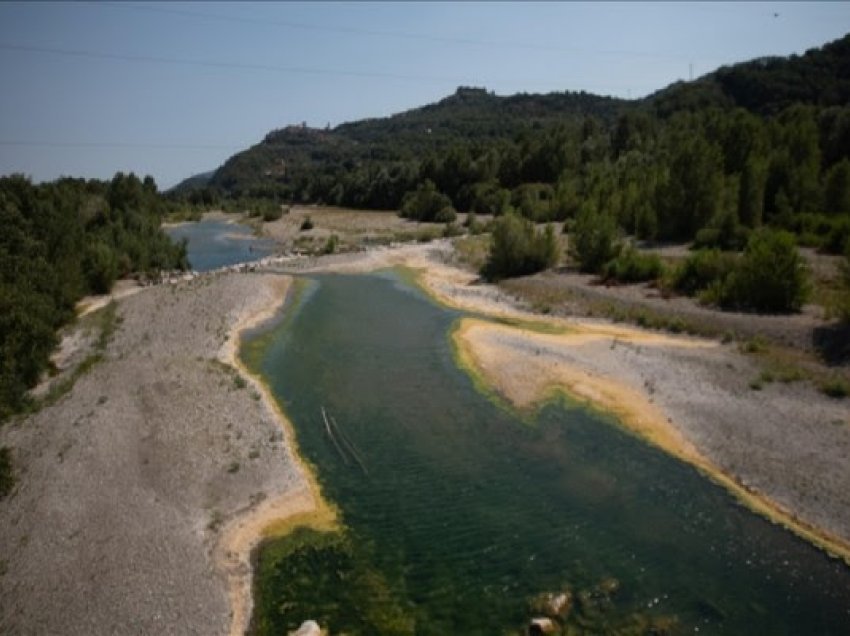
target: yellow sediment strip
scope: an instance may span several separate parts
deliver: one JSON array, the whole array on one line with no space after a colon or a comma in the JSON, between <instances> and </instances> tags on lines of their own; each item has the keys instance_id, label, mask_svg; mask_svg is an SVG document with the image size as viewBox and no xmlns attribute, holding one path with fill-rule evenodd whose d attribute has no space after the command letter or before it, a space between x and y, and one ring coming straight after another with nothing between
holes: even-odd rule
<instances>
[{"instance_id":1,"label":"yellow sediment strip","mask_svg":"<svg viewBox=\"0 0 850 636\"><path fill-rule=\"evenodd\" d=\"M282 536L296 527L309 527L319 530L334 530L337 526L337 512L323 497L311 466L297 452L293 426L284 414L265 383L249 372L238 355L241 333L270 319L280 307L291 285L291 277L280 277L271 282L273 292L268 303L255 312L245 313L233 328L230 337L220 353L222 360L234 366L247 381L251 383L261 396L261 400L284 429L292 458L299 468L302 478L301 486L265 500L236 517L224 526L215 549L215 562L225 574L231 610L230 636L244 636L249 626L253 605L252 591L253 577L251 558L252 551L263 539Z\"/></svg>"},{"instance_id":2,"label":"yellow sediment strip","mask_svg":"<svg viewBox=\"0 0 850 636\"><path fill-rule=\"evenodd\" d=\"M576 324L577 333L560 335L536 332L477 319L462 319L452 335L458 362L474 379L477 384L492 387L518 409L532 409L562 391L574 398L586 401L597 408L615 415L624 427L673 456L694 466L715 482L724 487L749 509L790 530L802 538L850 564L850 542L796 517L793 512L778 504L763 494L746 487L724 472L695 448L675 427L660 409L650 401L645 392L612 378L590 373L540 352L542 345L574 346L601 339L669 346L716 346L709 342L642 332L634 329ZM499 343L499 335L520 338L530 347L519 348Z\"/></svg>"}]
</instances>

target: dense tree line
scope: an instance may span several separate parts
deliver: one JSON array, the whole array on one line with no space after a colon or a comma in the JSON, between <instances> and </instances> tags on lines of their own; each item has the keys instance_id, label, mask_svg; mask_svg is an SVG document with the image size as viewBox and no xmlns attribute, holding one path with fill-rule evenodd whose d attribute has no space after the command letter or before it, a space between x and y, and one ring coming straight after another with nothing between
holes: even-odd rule
<instances>
[{"instance_id":1,"label":"dense tree line","mask_svg":"<svg viewBox=\"0 0 850 636\"><path fill-rule=\"evenodd\" d=\"M617 236L625 234L649 241L693 242L698 249L755 250L770 236L770 245L800 244L836 254L844 253L850 235L850 35L799 57L767 58L722 68L693 82L680 82L642 100L631 102L578 93L498 97L482 89L464 88L437 103L387 118L366 120L319 131L298 125L270 133L262 143L229 159L195 195L226 200L258 196L280 202L311 202L359 208L394 209L416 220L442 222L454 219L454 211L517 216L534 223L564 221L573 232L571 251L583 269L623 279L641 279L659 268L633 251L620 252ZM741 277L714 285L718 303L744 308ZM792 294L785 308L797 307L803 296ZM525 226L508 221L504 225L526 233ZM759 233L765 225L775 233Z\"/></svg>"},{"instance_id":2,"label":"dense tree line","mask_svg":"<svg viewBox=\"0 0 850 636\"><path fill-rule=\"evenodd\" d=\"M119 173L109 182L66 178L36 186L23 176L0 177L0 293L0 420L22 406L26 389L34 385L47 365L49 356L56 344L56 330L74 317L74 304L85 294L108 292L116 278L137 272L152 274L160 269L187 268L185 245L174 245L159 228L168 205L158 192L154 180Z\"/></svg>"}]
</instances>

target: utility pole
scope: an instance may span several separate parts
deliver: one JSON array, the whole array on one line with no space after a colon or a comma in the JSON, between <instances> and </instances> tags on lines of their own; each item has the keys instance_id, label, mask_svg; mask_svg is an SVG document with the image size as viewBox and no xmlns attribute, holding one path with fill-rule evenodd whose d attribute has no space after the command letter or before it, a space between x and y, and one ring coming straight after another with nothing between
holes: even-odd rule
<instances>
[{"instance_id":1,"label":"utility pole","mask_svg":"<svg viewBox=\"0 0 850 636\"><path fill-rule=\"evenodd\" d=\"M689 81L693 81L693 63L689 63Z\"/></svg>"}]
</instances>

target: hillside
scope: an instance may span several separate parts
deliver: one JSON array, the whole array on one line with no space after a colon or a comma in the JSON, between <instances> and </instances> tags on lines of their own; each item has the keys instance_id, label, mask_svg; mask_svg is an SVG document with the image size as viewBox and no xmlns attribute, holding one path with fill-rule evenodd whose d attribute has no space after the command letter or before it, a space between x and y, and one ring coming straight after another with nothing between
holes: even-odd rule
<instances>
[{"instance_id":1,"label":"hillside","mask_svg":"<svg viewBox=\"0 0 850 636\"><path fill-rule=\"evenodd\" d=\"M322 130L293 125L271 132L259 143L229 158L208 180L204 174L190 179L174 189L178 195L205 188L229 198L249 196L346 204L358 207L399 207L404 194L420 183L419 166L430 157L443 154L459 146L503 147L565 127L576 133L583 125L600 128L611 142L617 133L617 124L623 117L667 119L678 113L742 108L762 118L775 116L795 103L821 108L842 106L850 102L850 35L845 37L799 56L763 58L721 68L692 82L677 82L641 100L622 100L580 92L499 96L482 88L459 87L455 93L435 103L384 118L365 119ZM383 181L377 189L360 182Z\"/></svg>"},{"instance_id":2,"label":"hillside","mask_svg":"<svg viewBox=\"0 0 850 636\"><path fill-rule=\"evenodd\" d=\"M661 115L667 116L679 111L712 107L729 108L740 107L761 115L774 115L793 104L807 104L823 107L846 105L850 100L850 35L820 47L809 50L803 56L777 57L765 57L721 68L690 83L677 82L647 97L644 101Z\"/></svg>"},{"instance_id":3,"label":"hillside","mask_svg":"<svg viewBox=\"0 0 850 636\"><path fill-rule=\"evenodd\" d=\"M342 124L332 129L314 129L301 126L290 126L270 132L260 143L231 157L215 173L209 183L211 187L232 196L262 196L277 195L308 200L316 193L304 192L303 181L321 174L326 180L339 178L341 172L350 172L366 163L390 164L420 160L430 153L438 152L458 143L474 142L479 143L510 142L520 133L567 123L577 124L590 115L611 123L628 103L622 100L588 94L567 92L544 95L522 94L503 98L480 88L459 87L455 93L436 103L384 118L368 119Z\"/></svg>"}]
</instances>

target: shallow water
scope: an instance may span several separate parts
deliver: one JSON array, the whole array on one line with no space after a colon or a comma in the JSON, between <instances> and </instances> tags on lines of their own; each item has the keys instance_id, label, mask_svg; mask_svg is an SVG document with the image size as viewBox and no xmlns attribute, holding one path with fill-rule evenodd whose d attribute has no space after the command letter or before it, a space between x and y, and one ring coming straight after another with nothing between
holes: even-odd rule
<instances>
[{"instance_id":1,"label":"shallow water","mask_svg":"<svg viewBox=\"0 0 850 636\"><path fill-rule=\"evenodd\" d=\"M334 536L305 531L266 545L260 553L255 628L258 633L285 633L311 617L338 634L489 634L518 633L534 613L528 601L541 592L572 590L575 606L566 622L578 633L646 633L651 620L675 633L746 634L850 634L850 569L738 505L727 493L689 467L622 431L612 420L565 403L548 405L531 419L521 419L481 395L453 360L449 334L458 314L436 305L391 274L366 276L329 275L313 278L282 324L248 342L242 352L249 365L264 376L295 427L300 451L315 467L325 495L341 509L346 531ZM320 412L323 406L332 418L330 435Z\"/></svg>"},{"instance_id":2,"label":"shallow water","mask_svg":"<svg viewBox=\"0 0 850 636\"><path fill-rule=\"evenodd\" d=\"M187 242L187 251L191 268L200 272L207 271L229 265L257 260L271 253L273 248L273 241L254 237L251 228L242 225L220 221L201 221L194 223L188 223L165 229L170 238L176 242L185 238Z\"/></svg>"}]
</instances>

